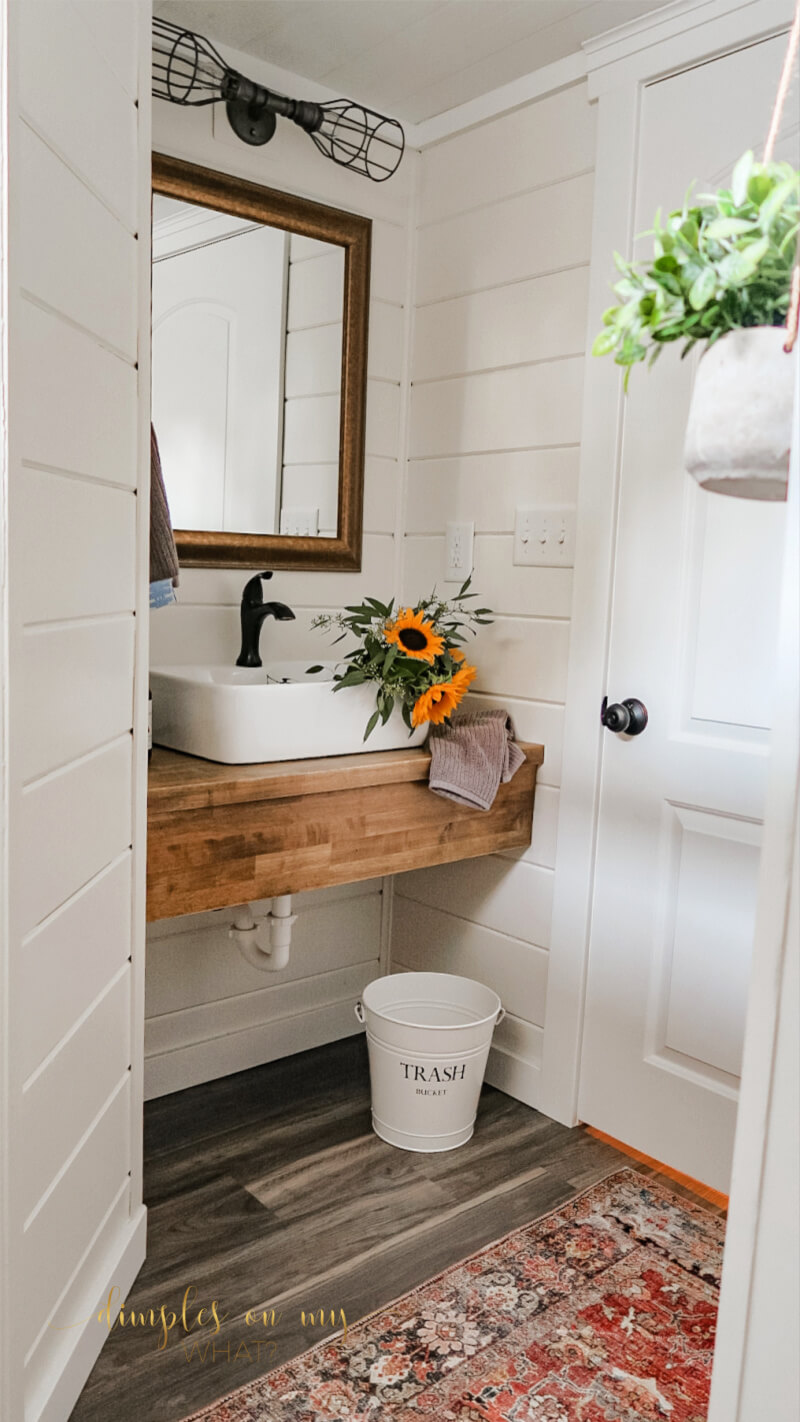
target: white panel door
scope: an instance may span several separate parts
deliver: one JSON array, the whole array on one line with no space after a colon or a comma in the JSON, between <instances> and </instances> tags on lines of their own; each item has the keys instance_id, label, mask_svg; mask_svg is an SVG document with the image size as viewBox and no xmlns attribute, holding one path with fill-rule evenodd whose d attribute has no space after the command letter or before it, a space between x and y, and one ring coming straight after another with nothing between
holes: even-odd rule
<instances>
[{"instance_id":1,"label":"white panel door","mask_svg":"<svg viewBox=\"0 0 800 1422\"><path fill-rule=\"evenodd\" d=\"M288 248L287 235L278 228L260 227L160 258L153 267L152 407L173 523L177 528L265 533L276 532L282 458L283 389Z\"/></svg>"},{"instance_id":2,"label":"white panel door","mask_svg":"<svg viewBox=\"0 0 800 1422\"><path fill-rule=\"evenodd\" d=\"M595 888L579 1106L582 1120L722 1190L729 1182L748 981L776 653L777 615L785 509L702 492L683 470L682 445L693 370L672 348L651 373L635 369L626 405L608 689L611 702L637 696L649 709L649 725L636 739L605 733ZM679 206L692 178L701 193L724 183L738 154L763 142L785 41L779 36L650 85L642 95L635 231L646 231L658 206ZM796 128L782 139L786 154L797 146Z\"/></svg>"}]
</instances>

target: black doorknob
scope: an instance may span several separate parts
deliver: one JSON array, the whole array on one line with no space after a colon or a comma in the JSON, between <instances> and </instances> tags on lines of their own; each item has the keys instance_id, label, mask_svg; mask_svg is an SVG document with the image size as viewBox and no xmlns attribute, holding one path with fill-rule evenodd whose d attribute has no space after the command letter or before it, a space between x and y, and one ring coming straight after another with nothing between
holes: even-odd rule
<instances>
[{"instance_id":1,"label":"black doorknob","mask_svg":"<svg viewBox=\"0 0 800 1422\"><path fill-rule=\"evenodd\" d=\"M601 709L601 721L604 727L615 733L624 733L631 737L641 734L648 724L648 712L643 703L635 698L628 698L620 703L608 704L608 698L604 697Z\"/></svg>"}]
</instances>

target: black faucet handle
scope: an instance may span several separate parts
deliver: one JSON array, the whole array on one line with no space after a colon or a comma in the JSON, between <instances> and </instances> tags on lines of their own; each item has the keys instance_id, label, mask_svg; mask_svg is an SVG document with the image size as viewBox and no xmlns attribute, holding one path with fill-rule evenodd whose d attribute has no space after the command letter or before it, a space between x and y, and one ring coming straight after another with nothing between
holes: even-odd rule
<instances>
[{"instance_id":1,"label":"black faucet handle","mask_svg":"<svg viewBox=\"0 0 800 1422\"><path fill-rule=\"evenodd\" d=\"M273 573L267 570L253 576L245 585L242 596L242 606L249 607L257 607L263 603L262 580L272 579Z\"/></svg>"}]
</instances>

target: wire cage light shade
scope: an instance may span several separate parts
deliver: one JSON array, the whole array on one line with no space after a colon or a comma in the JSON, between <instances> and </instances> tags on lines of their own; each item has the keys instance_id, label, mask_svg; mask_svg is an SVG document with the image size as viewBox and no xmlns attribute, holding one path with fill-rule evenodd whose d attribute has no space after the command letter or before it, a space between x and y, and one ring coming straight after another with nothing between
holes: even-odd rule
<instances>
[{"instance_id":1,"label":"wire cage light shade","mask_svg":"<svg viewBox=\"0 0 800 1422\"><path fill-rule=\"evenodd\" d=\"M332 161L377 182L385 181L396 171L404 154L405 134L400 122L344 98L322 104L289 98L252 81L227 65L212 43L202 36L166 20L153 18L152 95L175 104L199 106L224 102L231 126L243 141L256 146L268 142L274 134L277 116L288 118L308 133L319 150Z\"/></svg>"}]
</instances>

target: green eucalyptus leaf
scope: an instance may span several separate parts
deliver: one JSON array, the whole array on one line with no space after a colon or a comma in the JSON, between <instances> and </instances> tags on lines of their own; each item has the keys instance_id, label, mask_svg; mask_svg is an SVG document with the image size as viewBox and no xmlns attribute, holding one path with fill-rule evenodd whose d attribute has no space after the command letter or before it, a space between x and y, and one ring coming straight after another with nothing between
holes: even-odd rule
<instances>
[{"instance_id":1,"label":"green eucalyptus leaf","mask_svg":"<svg viewBox=\"0 0 800 1422\"><path fill-rule=\"evenodd\" d=\"M748 183L754 164L754 155L752 150L748 150L737 162L733 171L731 185L731 193L734 204L738 207L743 204L747 196Z\"/></svg>"},{"instance_id":2,"label":"green eucalyptus leaf","mask_svg":"<svg viewBox=\"0 0 800 1422\"><path fill-rule=\"evenodd\" d=\"M698 275L690 288L688 297L690 306L696 311L701 310L713 296L716 288L716 277L713 268L707 266Z\"/></svg>"},{"instance_id":3,"label":"green eucalyptus leaf","mask_svg":"<svg viewBox=\"0 0 800 1422\"><path fill-rule=\"evenodd\" d=\"M610 353L616 346L619 338L617 330L612 327L605 327L595 338L592 347L592 356L601 356Z\"/></svg>"},{"instance_id":4,"label":"green eucalyptus leaf","mask_svg":"<svg viewBox=\"0 0 800 1422\"><path fill-rule=\"evenodd\" d=\"M370 717L367 723L363 738L364 741L366 741L376 726L380 715L379 711L376 709Z\"/></svg>"},{"instance_id":5,"label":"green eucalyptus leaf","mask_svg":"<svg viewBox=\"0 0 800 1422\"><path fill-rule=\"evenodd\" d=\"M722 241L746 233L751 233L757 230L755 223L748 220L730 217L722 217L712 222L705 230L704 236L714 241Z\"/></svg>"}]
</instances>

